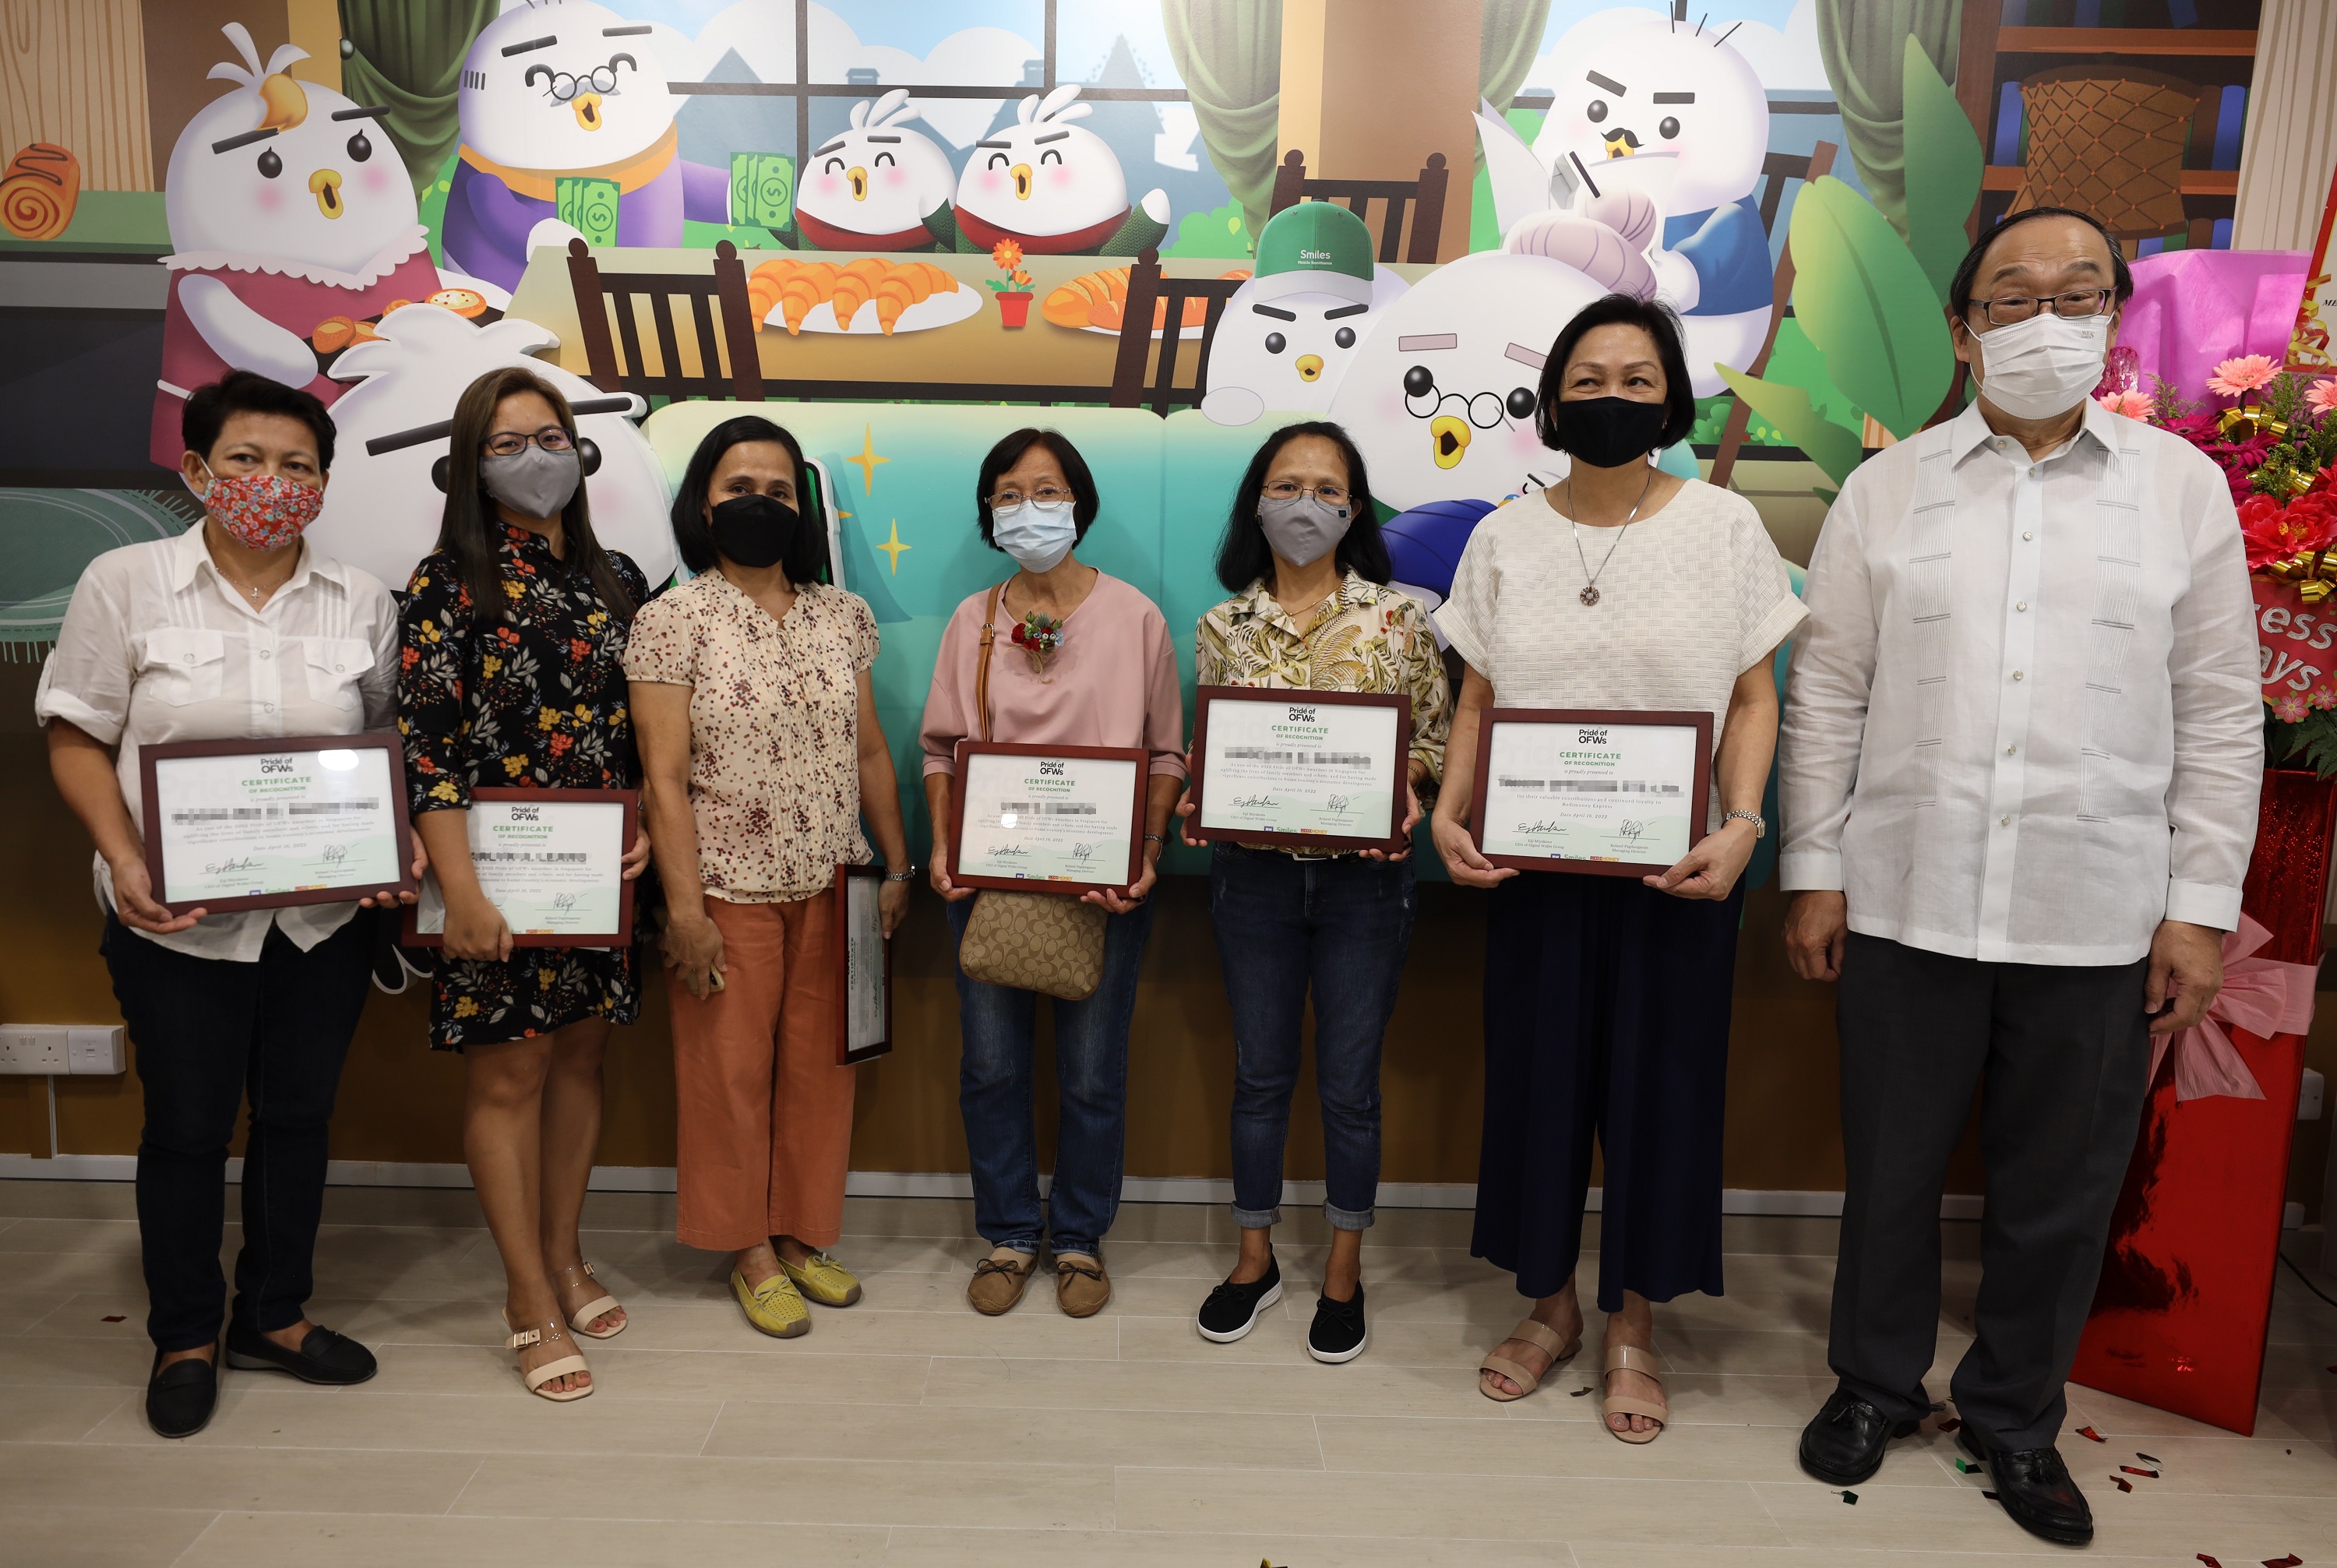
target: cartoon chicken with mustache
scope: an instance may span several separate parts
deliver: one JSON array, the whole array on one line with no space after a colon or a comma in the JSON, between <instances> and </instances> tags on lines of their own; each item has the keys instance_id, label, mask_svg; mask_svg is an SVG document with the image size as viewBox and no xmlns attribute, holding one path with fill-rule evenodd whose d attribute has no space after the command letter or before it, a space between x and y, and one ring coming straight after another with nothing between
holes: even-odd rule
<instances>
[{"instance_id":1,"label":"cartoon chicken with mustache","mask_svg":"<svg viewBox=\"0 0 2337 1568\"><path fill-rule=\"evenodd\" d=\"M462 143L450 186L441 238L449 265L505 290L516 288L533 247L581 235L594 244L678 248L685 219L720 223L729 220L729 172L684 161L678 153L677 107L647 24L630 22L590 0L534 0L504 11L478 34L463 63L456 103Z\"/></svg>"},{"instance_id":2,"label":"cartoon chicken with mustache","mask_svg":"<svg viewBox=\"0 0 2337 1568\"><path fill-rule=\"evenodd\" d=\"M286 44L262 64L249 30L232 22L221 29L242 60L217 64L207 74L237 85L195 114L175 142L165 181L165 211L174 253L163 259L170 276L161 365L150 435L152 460L175 469L182 452L181 420L187 394L234 368L250 369L332 401L343 388L321 373L319 354L344 347L360 332L354 325L400 301L424 301L441 289L403 159L376 121L387 113L287 73L307 52Z\"/></svg>"}]
</instances>

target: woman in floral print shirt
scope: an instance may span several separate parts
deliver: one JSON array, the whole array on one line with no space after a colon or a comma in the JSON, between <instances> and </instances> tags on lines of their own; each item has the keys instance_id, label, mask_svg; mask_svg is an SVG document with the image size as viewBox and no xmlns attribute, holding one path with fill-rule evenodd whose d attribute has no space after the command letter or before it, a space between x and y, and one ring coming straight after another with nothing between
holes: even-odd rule
<instances>
[{"instance_id":1,"label":"woman in floral print shirt","mask_svg":"<svg viewBox=\"0 0 2337 1568\"><path fill-rule=\"evenodd\" d=\"M630 558L602 551L591 529L572 415L558 392L522 368L481 376L458 401L449 438L451 475L438 547L416 568L404 608L399 707L412 814L445 896L445 948L434 983L431 1045L466 1055L465 1149L475 1187L507 1271L506 1322L530 1390L558 1400L590 1393L592 1379L566 1331L608 1338L626 1318L583 1263L576 1226L600 1134L602 1056L611 1024L637 1017L638 982L631 949L536 946L514 952L510 930L472 873L465 817L474 788L629 789L640 782L622 664L631 618L650 588ZM645 837L626 856L627 877L637 876L649 853Z\"/></svg>"},{"instance_id":2,"label":"woman in floral print shirt","mask_svg":"<svg viewBox=\"0 0 2337 1568\"><path fill-rule=\"evenodd\" d=\"M1366 1343L1359 1242L1373 1220L1380 1158L1379 1058L1413 926L1414 890L1409 850L1301 854L1268 846L1214 845L1211 910L1234 1025L1237 1073L1232 1113L1235 1220L1242 1235L1237 1266L1199 1310L1201 1335L1218 1343L1241 1338L1282 1291L1270 1231L1277 1219L1291 1100L1301 1062L1301 1025L1312 987L1332 1242L1307 1348L1321 1362L1352 1360ZM1198 683L1404 694L1413 722L1405 838L1421 818L1420 796L1439 779L1450 717L1448 684L1426 611L1387 583L1391 564L1376 524L1363 458L1339 425L1313 421L1279 429L1258 450L1237 489L1217 567L1232 597L1205 614L1196 631Z\"/></svg>"}]
</instances>

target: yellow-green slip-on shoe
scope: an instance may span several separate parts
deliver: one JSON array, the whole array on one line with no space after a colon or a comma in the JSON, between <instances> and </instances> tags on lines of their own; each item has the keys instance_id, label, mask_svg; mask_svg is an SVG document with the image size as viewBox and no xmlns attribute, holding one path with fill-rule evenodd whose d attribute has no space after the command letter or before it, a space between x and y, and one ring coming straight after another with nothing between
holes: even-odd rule
<instances>
[{"instance_id":1,"label":"yellow-green slip-on shoe","mask_svg":"<svg viewBox=\"0 0 2337 1568\"><path fill-rule=\"evenodd\" d=\"M856 1276L823 1251L814 1251L801 1267L789 1262L782 1254L777 1259L783 1271L805 1297L826 1306L841 1308L856 1303L863 1295L862 1285Z\"/></svg>"},{"instance_id":2,"label":"yellow-green slip-on shoe","mask_svg":"<svg viewBox=\"0 0 2337 1568\"><path fill-rule=\"evenodd\" d=\"M808 1332L811 1327L807 1307L786 1273L775 1275L750 1289L735 1267L730 1277L730 1284L750 1324L765 1334L783 1338L798 1337Z\"/></svg>"}]
</instances>

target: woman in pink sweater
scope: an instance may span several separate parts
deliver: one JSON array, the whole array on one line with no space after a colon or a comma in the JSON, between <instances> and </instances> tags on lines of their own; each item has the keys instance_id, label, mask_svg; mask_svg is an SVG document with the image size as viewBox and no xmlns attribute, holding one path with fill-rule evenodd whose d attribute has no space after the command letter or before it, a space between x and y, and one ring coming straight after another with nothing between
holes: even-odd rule
<instances>
[{"instance_id":1,"label":"woman in pink sweater","mask_svg":"<svg viewBox=\"0 0 2337 1568\"><path fill-rule=\"evenodd\" d=\"M934 829L931 877L962 939L974 890L952 886L948 827L956 743L986 734L975 697L983 622L994 613L987 737L995 741L1142 748L1152 754L1141 874L1129 888L1084 895L1109 911L1101 984L1083 1001L1052 1003L1061 1132L1046 1229L1055 1259L1059 1302L1070 1316L1091 1316L1110 1298L1100 1246L1117 1212L1124 1140L1128 1039L1159 855L1186 776L1181 698L1173 645L1160 611L1136 588L1078 561L1073 551L1100 510L1095 483L1082 458L1060 433L1025 427L1002 440L983 460L975 492L982 538L1019 565L992 608L990 588L961 603L944 632L921 730L924 779ZM993 1248L968 1286L972 1305L993 1316L1017 1304L1035 1270L1042 1230L1036 1168L1032 1079L1037 993L972 981L961 972L961 1104L969 1144L978 1229ZM1027 650L1010 640L1012 628L1051 625L1051 647Z\"/></svg>"}]
</instances>

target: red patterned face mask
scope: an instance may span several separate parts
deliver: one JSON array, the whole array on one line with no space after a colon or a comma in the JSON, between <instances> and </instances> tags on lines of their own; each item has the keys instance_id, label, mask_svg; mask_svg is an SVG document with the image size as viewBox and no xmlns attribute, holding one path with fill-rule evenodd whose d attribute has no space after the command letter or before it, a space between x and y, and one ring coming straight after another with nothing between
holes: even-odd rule
<instances>
[{"instance_id":1,"label":"red patterned face mask","mask_svg":"<svg viewBox=\"0 0 2337 1568\"><path fill-rule=\"evenodd\" d=\"M206 510L233 539L249 548L261 551L279 549L294 543L320 513L323 490L279 475L257 474L214 477L201 498Z\"/></svg>"}]
</instances>

